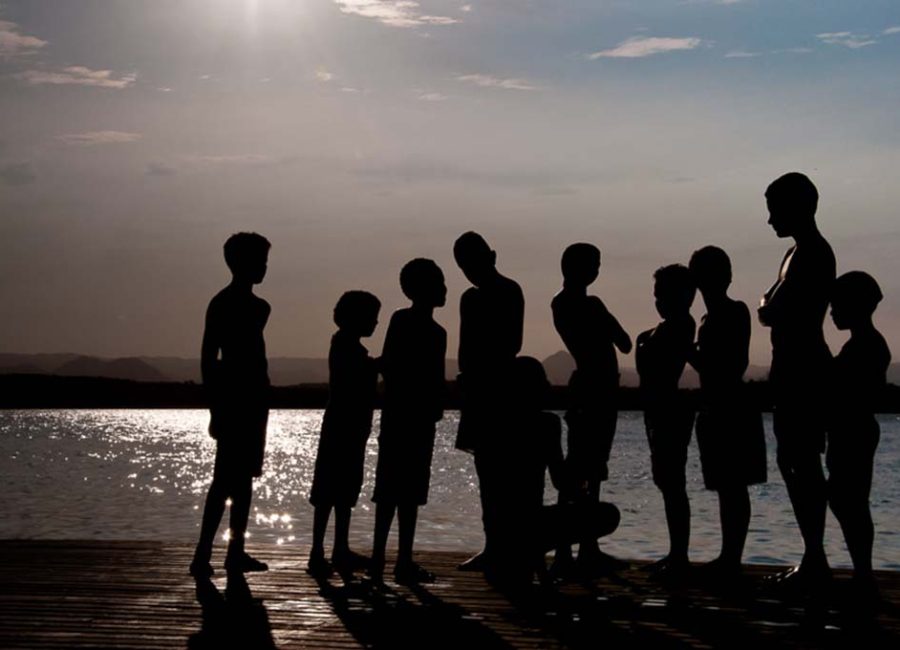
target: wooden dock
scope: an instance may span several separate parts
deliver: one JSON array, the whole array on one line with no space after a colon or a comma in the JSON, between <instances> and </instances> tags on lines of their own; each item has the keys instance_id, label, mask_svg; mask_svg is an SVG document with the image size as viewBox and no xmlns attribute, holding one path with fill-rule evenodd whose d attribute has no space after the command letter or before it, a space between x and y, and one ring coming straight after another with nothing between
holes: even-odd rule
<instances>
[{"instance_id":1,"label":"wooden dock","mask_svg":"<svg viewBox=\"0 0 900 650\"><path fill-rule=\"evenodd\" d=\"M336 577L321 586L305 573L305 548L256 545L251 552L270 564L270 571L227 583L223 570L199 590L187 572L192 547L176 543L72 541L0 541L0 648L216 648L450 648L466 650L493 648L844 648L900 648L900 573L880 572L883 603L860 613L847 605L847 572L837 572L829 592L817 600L775 598L760 587L761 579L776 568L749 566L744 586L725 594L695 584L671 589L649 582L637 563L617 575L529 595L503 595L489 586L481 575L456 571L455 566L466 554L423 552L417 558L439 576L436 583L409 589L389 582L379 589L360 576L347 584Z\"/></svg>"}]
</instances>

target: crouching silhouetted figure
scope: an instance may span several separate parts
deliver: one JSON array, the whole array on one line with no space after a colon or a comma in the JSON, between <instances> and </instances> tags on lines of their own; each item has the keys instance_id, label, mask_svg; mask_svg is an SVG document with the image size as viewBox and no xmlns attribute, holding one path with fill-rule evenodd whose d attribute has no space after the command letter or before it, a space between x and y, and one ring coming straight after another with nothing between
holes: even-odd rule
<instances>
[{"instance_id":1,"label":"crouching silhouetted figure","mask_svg":"<svg viewBox=\"0 0 900 650\"><path fill-rule=\"evenodd\" d=\"M567 503L544 506L544 490L547 471L556 490L571 494L561 446L561 424L558 415L541 410L550 388L542 363L531 357L517 357L512 376L513 411L508 418L508 426L498 430L483 449L483 458L492 484L487 486L492 496L493 516L497 524L496 553L491 555L486 571L487 579L501 586L513 588L530 584L536 575L543 580L546 576L545 553L562 545L608 535L618 527L620 513L614 505L595 501L585 492L581 498Z\"/></svg>"}]
</instances>

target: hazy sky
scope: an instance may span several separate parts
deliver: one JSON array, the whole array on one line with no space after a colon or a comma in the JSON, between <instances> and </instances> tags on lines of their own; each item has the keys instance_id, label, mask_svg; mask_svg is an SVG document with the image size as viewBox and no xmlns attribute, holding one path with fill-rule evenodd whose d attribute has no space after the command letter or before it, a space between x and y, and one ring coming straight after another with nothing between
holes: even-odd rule
<instances>
[{"instance_id":1,"label":"hazy sky","mask_svg":"<svg viewBox=\"0 0 900 650\"><path fill-rule=\"evenodd\" d=\"M655 323L651 275L656 266L686 259L695 248L714 242L731 253L735 275L732 295L754 305L774 277L788 241L777 239L766 223L764 187L783 171L804 170L820 189L819 223L837 253L839 270L864 269L879 278L886 296L877 321L893 348L900 351L900 182L900 2L862 0L255 0L26 1L0 5L0 352L76 352L101 355L198 355L205 303L228 279L220 245L235 230L257 230L273 241L268 276L258 292L274 306L267 334L270 356L326 356L334 302L344 289L369 289L384 301L383 323L369 347L377 353L390 312L404 303L397 279L401 264L415 256L433 257L443 268L449 284L448 306L435 315L447 328L455 357L458 298L466 284L452 261L452 240L468 228L482 232L498 253L500 270L521 283L526 295L525 352L543 357L563 347L552 326L548 302L560 286L559 255L569 242L592 241L603 250L602 274L593 288L633 335ZM769 362L768 331L754 326L752 361ZM828 322L833 347L844 340Z\"/></svg>"}]
</instances>

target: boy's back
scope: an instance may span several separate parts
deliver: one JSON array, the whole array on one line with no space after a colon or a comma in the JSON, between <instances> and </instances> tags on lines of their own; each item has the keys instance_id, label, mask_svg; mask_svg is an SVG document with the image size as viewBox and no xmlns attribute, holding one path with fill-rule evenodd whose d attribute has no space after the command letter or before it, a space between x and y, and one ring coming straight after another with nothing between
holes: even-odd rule
<instances>
[{"instance_id":1,"label":"boy's back","mask_svg":"<svg viewBox=\"0 0 900 650\"><path fill-rule=\"evenodd\" d=\"M217 383L224 387L268 386L268 381L266 352L263 334L271 309L265 300L251 293L238 291L230 285L218 293L209 303L206 320L207 334L216 340L221 351L221 358L212 370L212 376L208 377L204 374L204 382L212 380L213 388Z\"/></svg>"},{"instance_id":2,"label":"boy's back","mask_svg":"<svg viewBox=\"0 0 900 650\"><path fill-rule=\"evenodd\" d=\"M446 332L430 315L424 315L411 308L397 310L393 315L386 334L381 363L385 384L385 411L399 411L401 416L411 418L418 416L432 422L440 418L445 379Z\"/></svg>"},{"instance_id":3,"label":"boy's back","mask_svg":"<svg viewBox=\"0 0 900 650\"><path fill-rule=\"evenodd\" d=\"M834 373L836 390L835 401L841 415L840 420L851 420L862 417L871 417L875 407L875 401L886 384L886 373L891 360L891 353L883 336L875 329L863 334L854 334L844 345L834 361Z\"/></svg>"}]
</instances>

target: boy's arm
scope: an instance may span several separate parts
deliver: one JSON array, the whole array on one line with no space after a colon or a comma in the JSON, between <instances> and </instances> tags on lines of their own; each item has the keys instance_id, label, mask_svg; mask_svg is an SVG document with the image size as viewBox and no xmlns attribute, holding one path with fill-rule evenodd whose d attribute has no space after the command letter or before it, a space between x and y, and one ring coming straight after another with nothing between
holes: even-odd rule
<instances>
[{"instance_id":1,"label":"boy's arm","mask_svg":"<svg viewBox=\"0 0 900 650\"><path fill-rule=\"evenodd\" d=\"M567 491L565 465L561 442L561 424L559 418L553 414L552 420L548 419L548 424L546 456L547 460L547 465L552 484L558 491L563 492Z\"/></svg>"},{"instance_id":2,"label":"boy's arm","mask_svg":"<svg viewBox=\"0 0 900 650\"><path fill-rule=\"evenodd\" d=\"M220 319L215 308L215 303L210 303L206 313L205 324L201 348L201 373L203 385L207 394L207 398L211 398L218 387L219 377L219 361L218 357L221 346Z\"/></svg>"},{"instance_id":3,"label":"boy's arm","mask_svg":"<svg viewBox=\"0 0 900 650\"><path fill-rule=\"evenodd\" d=\"M615 317L609 312L607 312L610 323L610 329L614 345L618 348L621 353L628 354L632 351L632 341L630 337Z\"/></svg>"}]
</instances>

